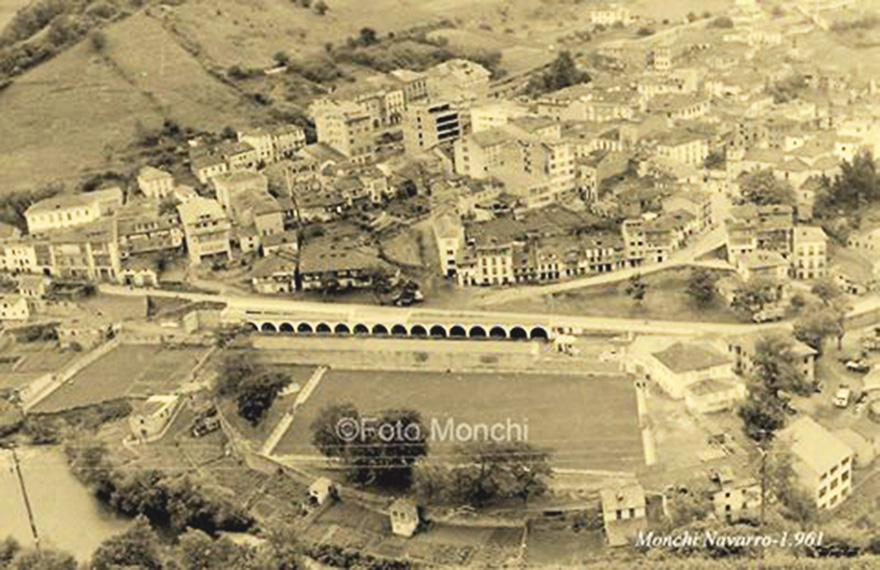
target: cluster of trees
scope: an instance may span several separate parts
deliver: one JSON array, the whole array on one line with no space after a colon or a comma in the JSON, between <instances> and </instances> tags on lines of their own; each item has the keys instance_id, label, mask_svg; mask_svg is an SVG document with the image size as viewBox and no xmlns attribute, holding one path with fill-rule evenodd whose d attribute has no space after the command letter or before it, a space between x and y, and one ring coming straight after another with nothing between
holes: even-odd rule
<instances>
[{"instance_id":1,"label":"cluster of trees","mask_svg":"<svg viewBox=\"0 0 880 570\"><path fill-rule=\"evenodd\" d=\"M643 277L640 273L634 273L628 280L624 291L626 295L633 299L634 302L639 305L643 302L647 294L647 284Z\"/></svg>"},{"instance_id":2,"label":"cluster of trees","mask_svg":"<svg viewBox=\"0 0 880 570\"><path fill-rule=\"evenodd\" d=\"M310 546L303 545L290 527L282 526L268 529L258 542L251 544L239 544L227 537L216 537L197 529L189 529L172 544L161 538L144 517L137 517L129 530L105 540L93 554L90 561L80 566L70 554L43 547L41 553L24 547L10 537L0 543L0 568L12 570L77 570L84 567L93 570L115 570L126 568L145 570L294 570L308 566L306 557L328 567L373 570L405 570L411 567L408 563L377 558L354 549L325 544Z\"/></svg>"},{"instance_id":3,"label":"cluster of trees","mask_svg":"<svg viewBox=\"0 0 880 570\"><path fill-rule=\"evenodd\" d=\"M247 531L253 524L253 519L245 510L231 502L217 491L203 485L187 475L175 476L152 470L134 471L119 469L110 462L106 448L100 441L73 441L64 447L73 474L82 482L91 488L97 498L118 512L128 516L143 515L155 525L181 532L188 528L198 529L212 534L221 531Z\"/></svg>"},{"instance_id":4,"label":"cluster of trees","mask_svg":"<svg viewBox=\"0 0 880 570\"><path fill-rule=\"evenodd\" d=\"M808 84L806 78L800 74L793 74L785 78L779 80L767 87L768 94L772 95L775 103L780 104L796 99L801 92L808 88Z\"/></svg>"},{"instance_id":5,"label":"cluster of trees","mask_svg":"<svg viewBox=\"0 0 880 570\"><path fill-rule=\"evenodd\" d=\"M526 502L531 498L543 495L547 490L547 481L552 475L548 453L521 441L490 441L477 441L457 447L449 460L443 462L433 461L420 462L415 469L413 486L416 495L431 502L454 505L466 504L478 508L483 507L497 501L516 499Z\"/></svg>"},{"instance_id":6,"label":"cluster of trees","mask_svg":"<svg viewBox=\"0 0 880 570\"><path fill-rule=\"evenodd\" d=\"M847 215L857 212L867 206L880 200L880 179L872 152L867 149L855 155L851 161L842 161L840 171L832 180L825 180L825 188L817 198L814 210L817 216L824 217L830 217L836 215Z\"/></svg>"},{"instance_id":7,"label":"cluster of trees","mask_svg":"<svg viewBox=\"0 0 880 570\"><path fill-rule=\"evenodd\" d=\"M742 173L739 178L742 202L760 205L796 205L796 198L794 190L789 182L777 178L771 169L758 170L760 171Z\"/></svg>"},{"instance_id":8,"label":"cluster of trees","mask_svg":"<svg viewBox=\"0 0 880 570\"><path fill-rule=\"evenodd\" d=\"M262 421L280 393L291 382L290 377L282 373L268 370L247 353L240 354L235 352L227 354L222 364L219 378L214 388L218 397L235 400L238 414L255 427Z\"/></svg>"},{"instance_id":9,"label":"cluster of trees","mask_svg":"<svg viewBox=\"0 0 880 570\"><path fill-rule=\"evenodd\" d=\"M685 292L699 308L705 308L711 306L716 300L718 291L717 284L719 278L718 274L706 268L699 267L691 270L687 282Z\"/></svg>"},{"instance_id":10,"label":"cluster of trees","mask_svg":"<svg viewBox=\"0 0 880 570\"><path fill-rule=\"evenodd\" d=\"M383 411L370 418L363 417L352 404L340 404L323 408L311 426L313 444L327 457L337 461L344 467L349 481L364 485L375 485L398 490L412 489L423 500L445 504L465 504L482 507L497 501L512 499L527 500L547 491L547 480L551 475L548 453L521 441L476 440L458 445L442 462L431 460L429 455L428 430L417 411L403 409Z\"/></svg>"},{"instance_id":11,"label":"cluster of trees","mask_svg":"<svg viewBox=\"0 0 880 570\"><path fill-rule=\"evenodd\" d=\"M709 24L710 27L722 29L732 29L734 26L733 20L727 16L719 16L712 20Z\"/></svg>"},{"instance_id":12,"label":"cluster of trees","mask_svg":"<svg viewBox=\"0 0 880 570\"><path fill-rule=\"evenodd\" d=\"M372 418L362 418L355 406L346 403L327 407L322 410L311 426L313 443L324 456L338 461L344 466L348 480L360 484L373 484L387 488L405 489L411 486L413 467L417 461L428 454L427 431L419 413L411 410L384 410ZM391 430L385 426L395 426Z\"/></svg>"},{"instance_id":13,"label":"cluster of trees","mask_svg":"<svg viewBox=\"0 0 880 570\"><path fill-rule=\"evenodd\" d=\"M780 298L780 283L772 279L766 278L754 278L740 285L734 292L731 307L734 311L745 317L750 319L757 313L763 310L766 306L777 302Z\"/></svg>"},{"instance_id":14,"label":"cluster of trees","mask_svg":"<svg viewBox=\"0 0 880 570\"><path fill-rule=\"evenodd\" d=\"M562 51L544 73L531 77L525 89L527 95L534 96L559 90L570 86L590 82L591 78L587 72L579 70L570 52Z\"/></svg>"},{"instance_id":15,"label":"cluster of trees","mask_svg":"<svg viewBox=\"0 0 880 570\"><path fill-rule=\"evenodd\" d=\"M125 2L110 0L37 0L26 5L18 11L0 34L0 76L12 77L52 57L85 37L105 23L130 13L130 8ZM96 40L92 38L92 48L102 49L107 39L102 37ZM44 35L37 35L45 30Z\"/></svg>"},{"instance_id":16,"label":"cluster of trees","mask_svg":"<svg viewBox=\"0 0 880 570\"><path fill-rule=\"evenodd\" d=\"M821 355L823 351L826 340L830 338L836 339L839 349L846 331L845 325L846 317L849 308L835 282L828 278L816 282L812 288L812 293L821 300L821 304L803 312L802 316L794 324L794 337L810 346Z\"/></svg>"},{"instance_id":17,"label":"cluster of trees","mask_svg":"<svg viewBox=\"0 0 880 570\"><path fill-rule=\"evenodd\" d=\"M776 432L784 426L788 404L786 399L792 394L807 395L812 393L813 387L804 376L793 353L792 341L779 336L769 336L757 341L753 359L747 399L739 409L739 414L744 423L744 430L747 436L758 442L764 443L772 440Z\"/></svg>"},{"instance_id":18,"label":"cluster of trees","mask_svg":"<svg viewBox=\"0 0 880 570\"><path fill-rule=\"evenodd\" d=\"M65 187L61 184L56 183L43 186L32 191L8 193L0 195L0 222L9 224L17 227L22 230L26 230L27 227L24 212L33 204L40 201L54 196L62 192Z\"/></svg>"}]
</instances>

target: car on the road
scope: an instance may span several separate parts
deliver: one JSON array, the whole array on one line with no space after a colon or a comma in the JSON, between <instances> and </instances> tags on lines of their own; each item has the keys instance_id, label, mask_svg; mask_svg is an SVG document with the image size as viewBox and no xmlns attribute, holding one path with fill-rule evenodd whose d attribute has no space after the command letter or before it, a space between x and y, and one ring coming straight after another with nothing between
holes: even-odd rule
<instances>
[{"instance_id":1,"label":"car on the road","mask_svg":"<svg viewBox=\"0 0 880 570\"><path fill-rule=\"evenodd\" d=\"M836 393L834 397L833 402L836 407L842 408L846 408L849 404L852 392L850 388L845 384L840 384Z\"/></svg>"},{"instance_id":2,"label":"car on the road","mask_svg":"<svg viewBox=\"0 0 880 570\"><path fill-rule=\"evenodd\" d=\"M846 369L849 371L860 374L864 374L870 371L871 367L870 363L866 360L861 358L847 361L845 364Z\"/></svg>"}]
</instances>

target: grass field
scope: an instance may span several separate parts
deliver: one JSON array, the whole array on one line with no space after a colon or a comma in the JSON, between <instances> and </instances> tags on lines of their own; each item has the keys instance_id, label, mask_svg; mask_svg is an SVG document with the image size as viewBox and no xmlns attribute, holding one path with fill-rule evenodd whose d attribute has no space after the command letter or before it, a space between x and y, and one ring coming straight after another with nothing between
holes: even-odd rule
<instances>
[{"instance_id":1,"label":"grass field","mask_svg":"<svg viewBox=\"0 0 880 570\"><path fill-rule=\"evenodd\" d=\"M2 29L12 18L15 14L17 10L26 5L31 1L29 0L0 0L0 29Z\"/></svg>"},{"instance_id":2,"label":"grass field","mask_svg":"<svg viewBox=\"0 0 880 570\"><path fill-rule=\"evenodd\" d=\"M141 398L154 394L166 393L176 387L186 376L196 363L203 349L166 350L159 347L143 345L121 345L82 370L68 382L36 406L32 411L38 413L49 413L96 404L125 397L136 397Z\"/></svg>"},{"instance_id":3,"label":"grass field","mask_svg":"<svg viewBox=\"0 0 880 570\"><path fill-rule=\"evenodd\" d=\"M646 297L641 304L636 304L625 292L627 282L590 287L579 290L506 303L492 308L503 311L565 314L583 316L656 319L661 320L707 322L740 322L736 314L718 300L714 306L704 309L697 308L685 292L690 269L671 269L643 277L648 287Z\"/></svg>"},{"instance_id":4,"label":"grass field","mask_svg":"<svg viewBox=\"0 0 880 570\"><path fill-rule=\"evenodd\" d=\"M331 370L326 374L311 398L298 413L291 428L275 451L279 454L316 454L310 443L310 426L322 407L349 401L357 407L362 417L370 417L386 409L407 408L419 411L428 430L433 420L444 426L452 418L454 425L505 422L528 424L528 442L554 450L554 464L560 467L582 469L633 470L644 464L633 387L626 378L595 378L568 376L531 375L416 373L381 371L349 371ZM454 443L434 441L431 445L435 457L449 453Z\"/></svg>"}]
</instances>

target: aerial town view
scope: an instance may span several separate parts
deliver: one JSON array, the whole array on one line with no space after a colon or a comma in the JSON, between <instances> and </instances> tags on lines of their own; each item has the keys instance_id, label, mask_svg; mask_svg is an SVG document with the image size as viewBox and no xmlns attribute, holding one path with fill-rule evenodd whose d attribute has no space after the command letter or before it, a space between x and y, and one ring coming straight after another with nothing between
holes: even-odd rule
<instances>
[{"instance_id":1,"label":"aerial town view","mask_svg":"<svg viewBox=\"0 0 880 570\"><path fill-rule=\"evenodd\" d=\"M0 570L281 570L477 568L880 569L880 0L0 0Z\"/></svg>"}]
</instances>

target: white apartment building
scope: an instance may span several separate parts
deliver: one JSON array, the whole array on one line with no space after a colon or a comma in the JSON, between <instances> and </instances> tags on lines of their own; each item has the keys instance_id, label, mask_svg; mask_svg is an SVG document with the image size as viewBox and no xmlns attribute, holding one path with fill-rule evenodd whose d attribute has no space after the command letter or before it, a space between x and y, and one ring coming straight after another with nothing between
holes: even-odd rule
<instances>
[{"instance_id":1,"label":"white apartment building","mask_svg":"<svg viewBox=\"0 0 880 570\"><path fill-rule=\"evenodd\" d=\"M54 230L86 224L112 214L121 207L123 200L122 190L117 187L85 193L60 195L37 202L28 208L25 213L29 234L34 235Z\"/></svg>"}]
</instances>

